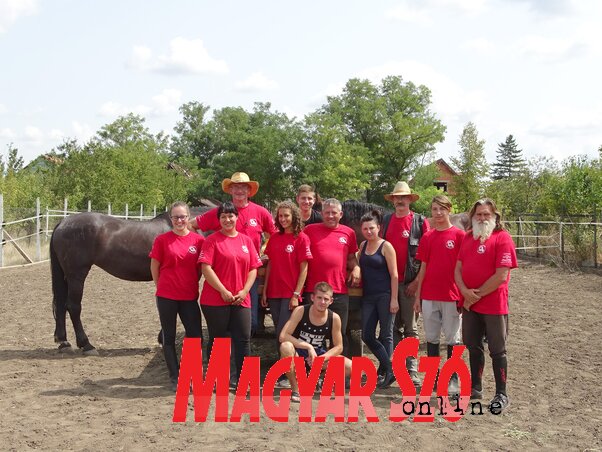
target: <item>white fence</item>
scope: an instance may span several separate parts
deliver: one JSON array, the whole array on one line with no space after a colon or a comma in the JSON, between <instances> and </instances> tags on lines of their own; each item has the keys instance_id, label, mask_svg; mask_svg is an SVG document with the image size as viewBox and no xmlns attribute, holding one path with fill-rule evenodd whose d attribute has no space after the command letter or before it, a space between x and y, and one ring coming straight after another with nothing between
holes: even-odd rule
<instances>
[{"instance_id":1,"label":"white fence","mask_svg":"<svg viewBox=\"0 0 602 452\"><path fill-rule=\"evenodd\" d=\"M4 198L0 193L0 268L16 263L29 264L46 261L48 242L55 224L62 218L72 214L80 213L80 211L69 210L67 198L64 201L62 210L47 208L42 210L40 206L40 200L36 199L35 213L30 216L5 222ZM119 218L138 220L145 220L154 218L157 214L157 206L153 206L153 215L145 215L144 205L134 211L130 211L128 203L125 207L125 211L123 215L114 214L110 202L103 213ZM19 256L19 262L10 262L6 259L5 251L15 249ZM19 233L9 233L10 228L21 230ZM88 201L87 212L92 211L92 203Z\"/></svg>"}]
</instances>

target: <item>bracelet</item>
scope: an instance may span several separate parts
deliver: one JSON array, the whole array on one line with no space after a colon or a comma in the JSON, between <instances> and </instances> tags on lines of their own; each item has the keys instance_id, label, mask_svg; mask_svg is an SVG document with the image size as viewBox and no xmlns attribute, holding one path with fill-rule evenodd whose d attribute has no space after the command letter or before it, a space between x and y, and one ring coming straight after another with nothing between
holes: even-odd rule
<instances>
[{"instance_id":1,"label":"bracelet","mask_svg":"<svg viewBox=\"0 0 602 452\"><path fill-rule=\"evenodd\" d=\"M293 296L298 297L296 298L301 298L301 296L300 292L295 292L297 291L293 292Z\"/></svg>"}]
</instances>

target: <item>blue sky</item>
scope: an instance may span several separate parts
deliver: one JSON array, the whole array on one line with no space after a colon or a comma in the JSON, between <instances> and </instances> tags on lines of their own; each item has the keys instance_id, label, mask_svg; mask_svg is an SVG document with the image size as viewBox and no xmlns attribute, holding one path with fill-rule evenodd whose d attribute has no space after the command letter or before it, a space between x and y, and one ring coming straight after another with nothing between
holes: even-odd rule
<instances>
[{"instance_id":1,"label":"blue sky","mask_svg":"<svg viewBox=\"0 0 602 452\"><path fill-rule=\"evenodd\" d=\"M466 122L473 121L486 144L487 157L493 162L497 145L512 133L527 157L550 156L560 159L577 154L595 156L602 141L602 2L595 0L488 0L278 1L210 1L109 0L0 0L0 151L13 142L27 162L69 138L88 140L100 127L131 111L144 115L152 132L171 132L179 119L178 106L193 99L215 108L238 105L250 109L255 101L271 102L274 109L300 118L325 102L326 96L339 94L346 81L353 77L367 78L377 83L386 75L401 75L405 80L428 86L432 92L432 110L447 127L446 140L437 146L437 157L448 158L458 152L458 138Z\"/></svg>"}]
</instances>

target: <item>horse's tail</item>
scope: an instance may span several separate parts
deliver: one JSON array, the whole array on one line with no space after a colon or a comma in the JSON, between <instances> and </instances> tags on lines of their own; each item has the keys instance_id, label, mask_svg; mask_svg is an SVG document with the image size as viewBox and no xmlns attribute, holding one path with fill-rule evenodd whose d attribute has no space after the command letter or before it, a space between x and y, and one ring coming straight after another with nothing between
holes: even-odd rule
<instances>
[{"instance_id":1,"label":"horse's tail","mask_svg":"<svg viewBox=\"0 0 602 452\"><path fill-rule=\"evenodd\" d=\"M64 312L66 309L68 288L63 269L60 264L54 245L54 237L55 228L50 243L50 255L51 271L53 295L53 315L56 320L57 307L58 308L60 302L60 307Z\"/></svg>"}]
</instances>

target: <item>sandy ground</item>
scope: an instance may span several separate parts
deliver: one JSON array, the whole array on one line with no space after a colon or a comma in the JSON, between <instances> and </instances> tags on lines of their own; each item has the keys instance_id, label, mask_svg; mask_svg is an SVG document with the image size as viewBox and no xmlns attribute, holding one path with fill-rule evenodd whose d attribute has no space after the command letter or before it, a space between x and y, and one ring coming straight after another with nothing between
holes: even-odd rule
<instances>
[{"instance_id":1,"label":"sandy ground","mask_svg":"<svg viewBox=\"0 0 602 452\"><path fill-rule=\"evenodd\" d=\"M99 349L100 357L83 357L79 351L71 355L60 354L52 340L54 328L51 307L51 290L48 264L0 271L0 316L3 341L0 346L0 449L13 450L43 449L60 450L178 450L193 449L229 451L242 450L384 450L404 448L432 450L493 450L538 449L601 450L602 408L599 401L601 385L598 373L601 368L602 276L570 273L537 264L521 262L521 268L513 272L511 287L511 337L509 343L509 390L512 405L501 415L466 416L453 425L437 415L434 423L388 422L387 412L390 401L400 401L398 386L376 393L372 398L381 422L336 423L331 419L322 424L298 424L296 406L291 408L291 422L278 424L264 416L260 422L222 423L194 423L191 406L186 424L171 423L174 396L166 387L167 376L160 349L155 342L158 325L151 284L120 281L94 268L87 283L83 307L83 322L92 343ZM255 340L254 350L268 356L273 350L273 338ZM493 395L494 385L488 358L484 381L487 400ZM73 330L68 323L68 336L73 340Z\"/></svg>"}]
</instances>

